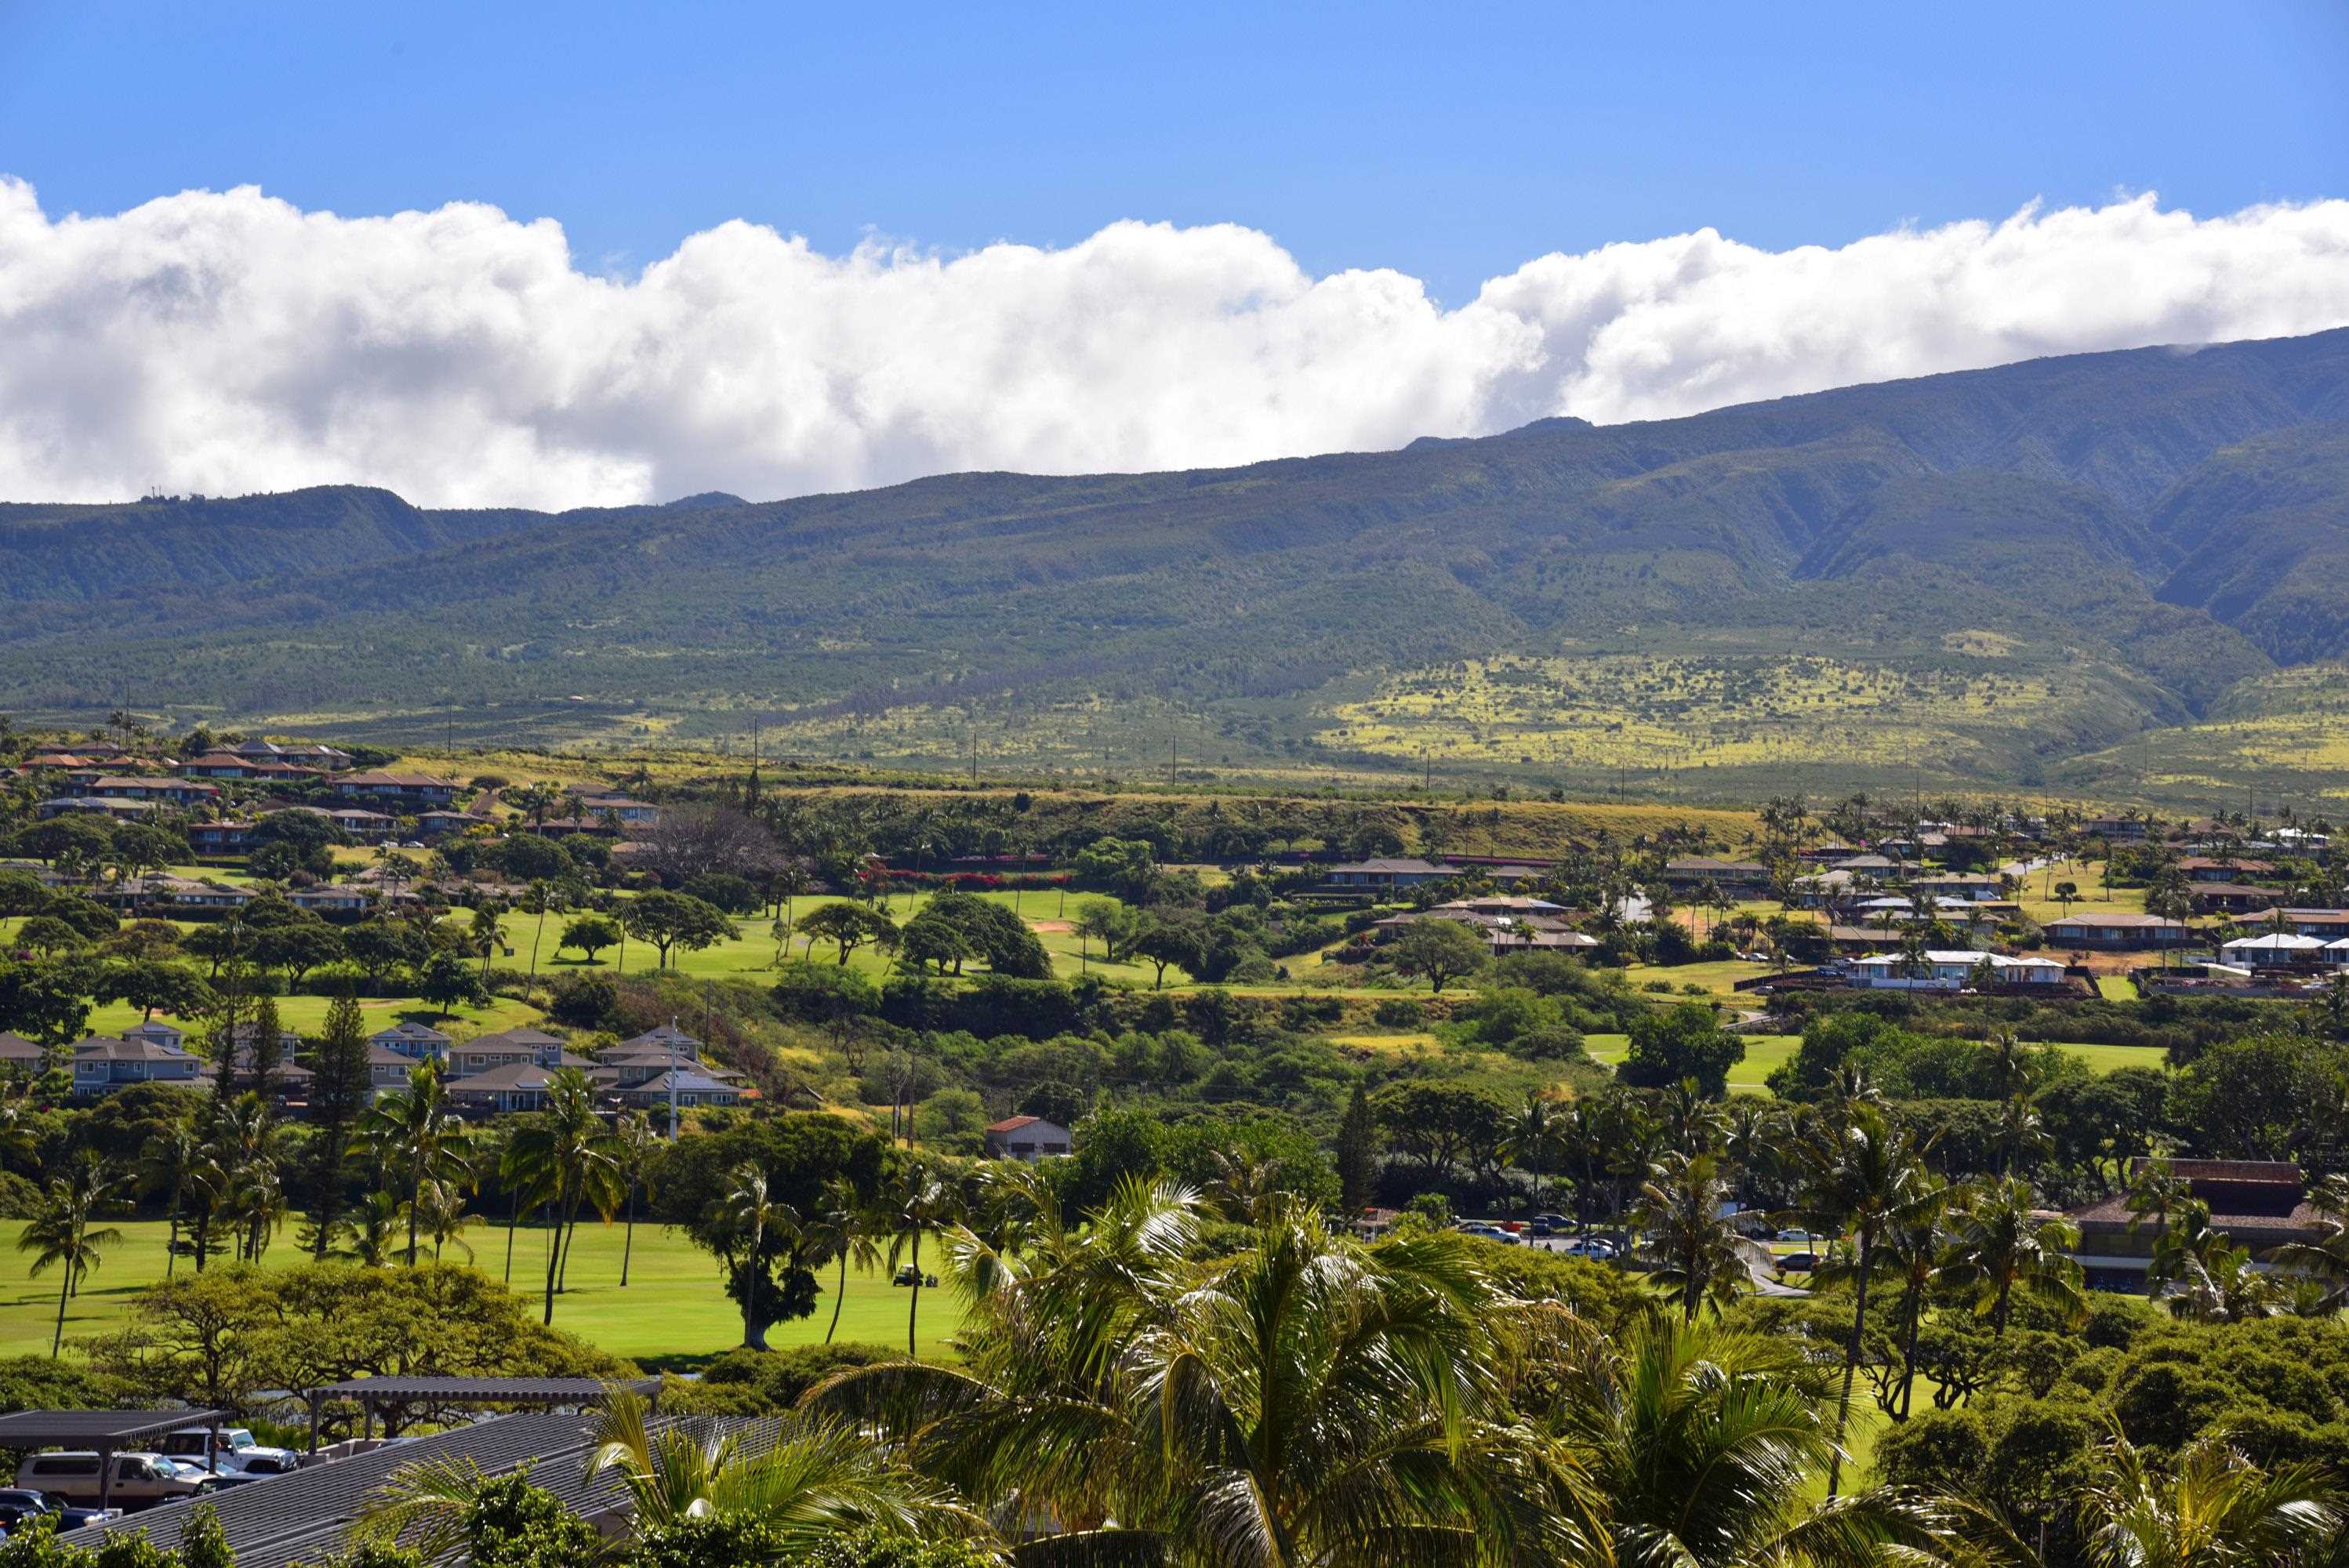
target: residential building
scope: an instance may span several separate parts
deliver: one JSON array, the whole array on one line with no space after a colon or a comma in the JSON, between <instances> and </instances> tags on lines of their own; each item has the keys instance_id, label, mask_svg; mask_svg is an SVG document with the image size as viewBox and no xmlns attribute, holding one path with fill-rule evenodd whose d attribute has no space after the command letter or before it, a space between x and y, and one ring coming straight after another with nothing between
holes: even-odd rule
<instances>
[{"instance_id":1,"label":"residential building","mask_svg":"<svg viewBox=\"0 0 2349 1568\"><path fill-rule=\"evenodd\" d=\"M370 1088L376 1097L407 1087L418 1059L371 1041L367 1050Z\"/></svg>"},{"instance_id":2,"label":"residential building","mask_svg":"<svg viewBox=\"0 0 2349 1568\"><path fill-rule=\"evenodd\" d=\"M663 1069L657 1075L630 1086L616 1088L607 1097L621 1106L642 1110L665 1109L671 1102L672 1085L675 1091L675 1104L681 1108L738 1105L745 1093L740 1088L692 1068Z\"/></svg>"},{"instance_id":3,"label":"residential building","mask_svg":"<svg viewBox=\"0 0 2349 1568\"><path fill-rule=\"evenodd\" d=\"M446 1087L450 1102L467 1111L505 1113L542 1109L547 1105L548 1087L557 1068L528 1061L511 1063L450 1080Z\"/></svg>"},{"instance_id":4,"label":"residential building","mask_svg":"<svg viewBox=\"0 0 2349 1568\"><path fill-rule=\"evenodd\" d=\"M2196 940L2196 933L2182 922L2148 914L2127 913L2085 913L2061 916L2044 927L2048 943L2064 947L2121 951L2137 951L2184 946Z\"/></svg>"},{"instance_id":5,"label":"residential building","mask_svg":"<svg viewBox=\"0 0 2349 1568\"><path fill-rule=\"evenodd\" d=\"M47 1048L13 1033L0 1030L0 1070L29 1077L42 1072L47 1057Z\"/></svg>"},{"instance_id":6,"label":"residential building","mask_svg":"<svg viewBox=\"0 0 2349 1568\"><path fill-rule=\"evenodd\" d=\"M2281 903L2286 895L2282 891L2252 884L2199 880L2192 885L2191 895L2198 913L2243 914L2261 913Z\"/></svg>"},{"instance_id":7,"label":"residential building","mask_svg":"<svg viewBox=\"0 0 2349 1568\"><path fill-rule=\"evenodd\" d=\"M2275 869L2271 862L2251 859L2216 859L2200 856L2184 857L2177 862L2178 870L2191 882L2227 883L2254 882L2262 877L2272 874Z\"/></svg>"},{"instance_id":8,"label":"residential building","mask_svg":"<svg viewBox=\"0 0 2349 1568\"><path fill-rule=\"evenodd\" d=\"M1992 874L1960 872L1910 877L1904 885L1910 890L1927 890L1938 899L1954 898L1972 902L1996 901L2004 893L2000 878Z\"/></svg>"},{"instance_id":9,"label":"residential building","mask_svg":"<svg viewBox=\"0 0 2349 1568\"><path fill-rule=\"evenodd\" d=\"M2035 957L2014 957L1970 950L1930 950L1923 954L1923 974L1914 973L1909 959L1899 954L1883 954L1845 961L1842 967L1855 988L1953 991L1976 983L1979 970L1987 964L1996 985L2059 985L2064 981L2066 965L2058 961Z\"/></svg>"},{"instance_id":10,"label":"residential building","mask_svg":"<svg viewBox=\"0 0 2349 1568\"><path fill-rule=\"evenodd\" d=\"M509 1066L530 1064L552 1069L564 1066L592 1067L592 1060L565 1052L562 1039L539 1030L525 1026L486 1035L450 1047L446 1058L452 1078L469 1078Z\"/></svg>"},{"instance_id":11,"label":"residential building","mask_svg":"<svg viewBox=\"0 0 2349 1568\"><path fill-rule=\"evenodd\" d=\"M1373 892L1392 890L1446 880L1457 872L1424 860L1407 858L1379 858L1334 865L1327 870L1324 885L1333 889Z\"/></svg>"},{"instance_id":12,"label":"residential building","mask_svg":"<svg viewBox=\"0 0 2349 1568\"><path fill-rule=\"evenodd\" d=\"M361 914L368 908L369 896L365 890L344 884L323 884L290 890L285 896L295 906L326 916Z\"/></svg>"},{"instance_id":13,"label":"residential building","mask_svg":"<svg viewBox=\"0 0 2349 1568\"><path fill-rule=\"evenodd\" d=\"M347 799L437 807L453 804L458 786L430 775L371 771L346 774L333 780L336 792Z\"/></svg>"},{"instance_id":14,"label":"residential building","mask_svg":"<svg viewBox=\"0 0 2349 1568\"><path fill-rule=\"evenodd\" d=\"M2297 1166L2287 1162L2233 1161L2169 1160L2162 1161L2168 1174L2186 1182L2192 1197L2210 1207L2210 1227L2230 1245L2248 1247L2256 1257L2289 1242L2317 1239L2317 1213L2306 1201L2306 1179ZM2143 1292L2157 1232L2129 1211L2126 1190L2069 1214L2081 1237L2073 1255L2093 1286ZM2148 1161L2141 1158L2131 1161L2131 1184Z\"/></svg>"},{"instance_id":15,"label":"residential building","mask_svg":"<svg viewBox=\"0 0 2349 1568\"><path fill-rule=\"evenodd\" d=\"M2220 954L2227 963L2270 968L2304 968L2335 962L2327 944L2320 937L2288 933L2255 934L2223 943Z\"/></svg>"},{"instance_id":16,"label":"residential building","mask_svg":"<svg viewBox=\"0 0 2349 1568\"><path fill-rule=\"evenodd\" d=\"M171 1050L183 1050L186 1036L183 1030L164 1021L151 1018L121 1030L119 1037L127 1041L148 1041Z\"/></svg>"},{"instance_id":17,"label":"residential building","mask_svg":"<svg viewBox=\"0 0 2349 1568\"><path fill-rule=\"evenodd\" d=\"M73 1047L73 1091L78 1095L102 1094L127 1084L154 1082L197 1083L203 1063L193 1055L144 1039L130 1042L118 1037L90 1037Z\"/></svg>"},{"instance_id":18,"label":"residential building","mask_svg":"<svg viewBox=\"0 0 2349 1568\"><path fill-rule=\"evenodd\" d=\"M369 1046L395 1054L410 1062L420 1060L445 1060L451 1044L450 1037L438 1030L409 1020L379 1031L370 1037Z\"/></svg>"},{"instance_id":19,"label":"residential building","mask_svg":"<svg viewBox=\"0 0 2349 1568\"><path fill-rule=\"evenodd\" d=\"M156 810L156 802L125 798L81 795L55 798L39 802L36 815L44 820L70 814L100 815L126 820L142 820Z\"/></svg>"},{"instance_id":20,"label":"residential building","mask_svg":"<svg viewBox=\"0 0 2349 1568\"><path fill-rule=\"evenodd\" d=\"M150 801L185 807L217 800L220 791L216 784L170 777L105 776L95 779L88 792L100 798Z\"/></svg>"},{"instance_id":21,"label":"residential building","mask_svg":"<svg viewBox=\"0 0 2349 1568\"><path fill-rule=\"evenodd\" d=\"M1038 1117L1021 1114L997 1122L985 1129L986 1154L990 1159L1010 1159L1033 1163L1046 1157L1068 1155L1071 1150L1071 1135L1067 1129Z\"/></svg>"},{"instance_id":22,"label":"residential building","mask_svg":"<svg viewBox=\"0 0 2349 1568\"><path fill-rule=\"evenodd\" d=\"M193 824L186 831L192 851L199 855L236 853L244 850L248 845L254 824L249 821L227 820Z\"/></svg>"},{"instance_id":23,"label":"residential building","mask_svg":"<svg viewBox=\"0 0 2349 1568\"><path fill-rule=\"evenodd\" d=\"M1696 856L1666 861L1662 877L1668 885L1682 892L1697 889L1710 883L1729 893L1756 893L1767 891L1770 884L1769 870L1759 862Z\"/></svg>"}]
</instances>

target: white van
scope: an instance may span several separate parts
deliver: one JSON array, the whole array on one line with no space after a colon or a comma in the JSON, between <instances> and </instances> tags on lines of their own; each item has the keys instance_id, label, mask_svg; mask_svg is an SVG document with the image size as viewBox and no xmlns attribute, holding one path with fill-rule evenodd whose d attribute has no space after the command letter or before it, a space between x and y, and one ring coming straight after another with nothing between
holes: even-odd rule
<instances>
[{"instance_id":1,"label":"white van","mask_svg":"<svg viewBox=\"0 0 2349 1568\"><path fill-rule=\"evenodd\" d=\"M113 1470L111 1489L105 1489L108 1505L129 1511L211 1491L213 1480L201 1470L181 1467L163 1455L150 1452L120 1452L111 1456ZM97 1506L102 1491L98 1457L94 1450L40 1453L23 1460L16 1475L16 1485L80 1506Z\"/></svg>"}]
</instances>

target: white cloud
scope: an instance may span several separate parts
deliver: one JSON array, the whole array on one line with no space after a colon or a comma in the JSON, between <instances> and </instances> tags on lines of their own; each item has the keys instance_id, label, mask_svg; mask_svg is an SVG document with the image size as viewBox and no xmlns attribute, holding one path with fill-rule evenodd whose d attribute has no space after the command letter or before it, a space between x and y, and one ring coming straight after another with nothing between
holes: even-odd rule
<instances>
[{"instance_id":1,"label":"white cloud","mask_svg":"<svg viewBox=\"0 0 2349 1568\"><path fill-rule=\"evenodd\" d=\"M833 258L769 229L735 222L696 235L631 283L578 271L559 227L469 204L370 219L305 211L249 188L165 197L116 216L47 218L30 186L0 178L0 498L103 500L163 488L219 493L363 480L431 504L557 506L649 500L716 487L762 499L978 468L1073 472L1202 466L1495 430L1555 412L1608 421L1680 415L1737 401L2063 352L2297 334L2349 324L2349 201L2271 206L2202 221L2145 198L1773 253L1706 232L1531 261L1454 311L1436 308L1416 280L1389 270L1310 277L1268 235L1240 227L1118 223L1061 251L1000 243L957 257L874 246Z\"/></svg>"}]
</instances>

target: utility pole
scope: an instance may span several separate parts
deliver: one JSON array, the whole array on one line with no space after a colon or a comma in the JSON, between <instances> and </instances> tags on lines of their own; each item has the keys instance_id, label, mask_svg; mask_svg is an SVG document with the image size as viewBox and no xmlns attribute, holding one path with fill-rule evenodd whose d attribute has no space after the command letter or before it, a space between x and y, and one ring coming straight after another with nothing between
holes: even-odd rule
<instances>
[{"instance_id":1,"label":"utility pole","mask_svg":"<svg viewBox=\"0 0 2349 1568\"><path fill-rule=\"evenodd\" d=\"M970 745L970 778L975 783L978 776L978 748L976 725L974 721L970 727L969 736Z\"/></svg>"},{"instance_id":2,"label":"utility pole","mask_svg":"<svg viewBox=\"0 0 2349 1568\"><path fill-rule=\"evenodd\" d=\"M678 1042L679 1036L674 1014L670 1022L668 1089L668 1141L675 1144L678 1138Z\"/></svg>"},{"instance_id":3,"label":"utility pole","mask_svg":"<svg viewBox=\"0 0 2349 1568\"><path fill-rule=\"evenodd\" d=\"M1177 769L1177 740L1175 736L1170 731L1169 745L1169 758L1167 781L1170 791L1174 787Z\"/></svg>"}]
</instances>

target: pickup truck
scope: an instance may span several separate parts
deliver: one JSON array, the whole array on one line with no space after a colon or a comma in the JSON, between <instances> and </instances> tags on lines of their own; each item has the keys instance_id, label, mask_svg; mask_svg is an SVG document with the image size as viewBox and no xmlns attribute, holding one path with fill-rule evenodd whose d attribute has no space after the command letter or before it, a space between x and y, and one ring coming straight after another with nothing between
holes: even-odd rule
<instances>
[{"instance_id":1,"label":"pickup truck","mask_svg":"<svg viewBox=\"0 0 2349 1568\"><path fill-rule=\"evenodd\" d=\"M97 1505L103 1491L108 1503L129 1511L216 1491L216 1478L198 1468L183 1468L156 1452L123 1452L113 1455L111 1487L103 1487L98 1453L88 1450L31 1454L21 1462L16 1477L16 1488L43 1493L65 1504Z\"/></svg>"},{"instance_id":2,"label":"pickup truck","mask_svg":"<svg viewBox=\"0 0 2349 1568\"><path fill-rule=\"evenodd\" d=\"M258 1445L250 1429L238 1427L221 1428L215 1432L198 1426L172 1430L158 1445L158 1450L183 1468L205 1470L209 1459L211 1472L223 1479L258 1479L264 1476L291 1473L300 1467L300 1457L290 1449Z\"/></svg>"}]
</instances>

